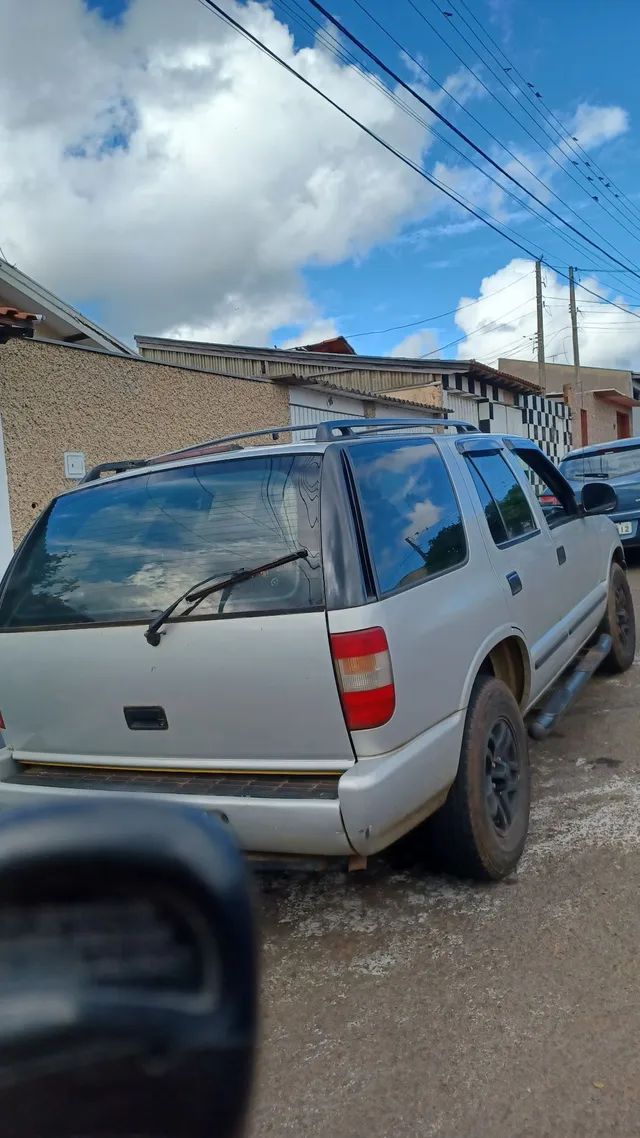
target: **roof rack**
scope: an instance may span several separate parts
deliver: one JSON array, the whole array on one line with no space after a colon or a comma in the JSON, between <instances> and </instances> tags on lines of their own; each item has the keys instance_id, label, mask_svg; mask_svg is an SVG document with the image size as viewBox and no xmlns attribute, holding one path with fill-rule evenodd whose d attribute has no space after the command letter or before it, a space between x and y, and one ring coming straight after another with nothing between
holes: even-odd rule
<instances>
[{"instance_id":1,"label":"roof rack","mask_svg":"<svg viewBox=\"0 0 640 1138\"><path fill-rule=\"evenodd\" d=\"M317 425L315 438L317 442L327 442L332 440L336 437L352 437L364 433L372 433L406 429L413 430L426 427L437 428L453 427L458 434L477 432L479 428L468 422L456 419L432 418L417 418L405 418L348 419L332 420Z\"/></svg>"},{"instance_id":2,"label":"roof rack","mask_svg":"<svg viewBox=\"0 0 640 1138\"><path fill-rule=\"evenodd\" d=\"M355 436L361 433L389 430L415 429L424 427L437 428L454 427L459 434L479 431L478 427L464 420L441 418L416 418L344 419L330 420L317 424L315 434L315 442L327 442L339 437ZM199 454L214 453L216 448L222 449L225 445L243 440L270 436L275 443L281 434L307 432L313 428L309 424L297 425L288 424L248 432L242 432L213 439L155 457L147 462L167 461L184 457L193 457Z\"/></svg>"},{"instance_id":3,"label":"roof rack","mask_svg":"<svg viewBox=\"0 0 640 1138\"><path fill-rule=\"evenodd\" d=\"M98 464L88 471L83 478L78 481L79 485L98 480L104 474L114 474L121 473L135 467L139 467L147 464L148 460L115 460Z\"/></svg>"},{"instance_id":4,"label":"roof rack","mask_svg":"<svg viewBox=\"0 0 640 1138\"><path fill-rule=\"evenodd\" d=\"M307 432L311 429L309 424L299 425L288 425L266 428L255 431L238 433L210 440L142 460L121 460L101 463L93 467L78 484L85 484L99 479L103 474L117 474L135 468L171 461L242 449L238 441L270 436L276 442L281 434ZM478 427L464 420L441 418L416 418L343 419L330 420L317 424L315 432L315 441L319 443L329 442L342 438L400 430L414 430L422 428L453 428L457 434L478 433Z\"/></svg>"}]
</instances>

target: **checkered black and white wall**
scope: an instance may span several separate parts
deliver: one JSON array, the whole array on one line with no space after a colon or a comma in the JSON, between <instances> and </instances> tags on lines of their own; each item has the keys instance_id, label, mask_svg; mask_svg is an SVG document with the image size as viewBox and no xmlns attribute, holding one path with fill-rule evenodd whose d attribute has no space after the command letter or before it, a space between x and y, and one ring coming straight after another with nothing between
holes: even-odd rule
<instances>
[{"instance_id":1,"label":"checkered black and white wall","mask_svg":"<svg viewBox=\"0 0 640 1138\"><path fill-rule=\"evenodd\" d=\"M569 408L561 401L553 400L540 395L515 394L513 403L505 401L505 389L496 383L474 380L463 373L441 377L445 403L451 406L455 414L477 424L482 431L517 434L533 439L556 464L572 446L571 420Z\"/></svg>"}]
</instances>

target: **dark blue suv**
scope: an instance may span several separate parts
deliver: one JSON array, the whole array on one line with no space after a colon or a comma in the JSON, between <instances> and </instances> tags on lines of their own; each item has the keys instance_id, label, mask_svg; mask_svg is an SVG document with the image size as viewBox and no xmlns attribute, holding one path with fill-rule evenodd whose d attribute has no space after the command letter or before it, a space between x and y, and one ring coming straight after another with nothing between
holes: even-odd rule
<instances>
[{"instance_id":1,"label":"dark blue suv","mask_svg":"<svg viewBox=\"0 0 640 1138\"><path fill-rule=\"evenodd\" d=\"M616 509L610 515L617 527L624 547L640 547L640 437L600 444L595 444L570 452L560 462L560 471L569 482L579 499L583 483L600 480L608 482L615 491L618 500Z\"/></svg>"}]
</instances>

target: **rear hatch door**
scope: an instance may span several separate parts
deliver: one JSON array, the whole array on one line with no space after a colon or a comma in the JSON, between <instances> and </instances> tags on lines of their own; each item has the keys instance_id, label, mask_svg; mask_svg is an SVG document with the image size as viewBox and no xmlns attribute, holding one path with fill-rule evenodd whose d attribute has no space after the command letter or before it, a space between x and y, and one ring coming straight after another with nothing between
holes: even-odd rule
<instances>
[{"instance_id":1,"label":"rear hatch door","mask_svg":"<svg viewBox=\"0 0 640 1138\"><path fill-rule=\"evenodd\" d=\"M342 769L354 759L340 704L328 642L321 561L319 509L322 454L278 452L193 462L129 475L78 489L58 499L35 527L5 580L0 605L0 650L3 659L0 707L6 722L6 740L17 758L171 769ZM306 556L211 594L190 613L183 602L164 626L159 646L150 646L144 635L149 620L205 578L222 578L305 549Z\"/></svg>"}]
</instances>

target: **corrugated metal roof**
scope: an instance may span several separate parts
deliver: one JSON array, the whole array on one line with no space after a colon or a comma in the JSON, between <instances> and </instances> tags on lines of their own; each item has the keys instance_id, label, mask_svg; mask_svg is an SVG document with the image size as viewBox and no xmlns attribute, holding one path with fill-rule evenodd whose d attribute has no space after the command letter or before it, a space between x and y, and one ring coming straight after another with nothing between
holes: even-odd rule
<instances>
[{"instance_id":1,"label":"corrugated metal roof","mask_svg":"<svg viewBox=\"0 0 640 1138\"><path fill-rule=\"evenodd\" d=\"M273 377L292 368L300 367L303 358L305 367L313 366L339 370L341 374L364 372L376 373L366 392L370 393L401 386L419 386L421 376L448 373L468 373L495 383L500 383L512 390L539 394L543 389L537 384L491 367L475 360L447 360L435 358L423 359L412 357L386 357L328 353L305 350L266 348L191 341L154 337L136 336L135 340L143 356L158 359L158 353L178 353L183 363L190 355L199 357L199 367L207 357L220 363L223 359L250 361L255 365L262 363L270 370L266 373ZM339 386L349 386L347 381Z\"/></svg>"}]
</instances>

